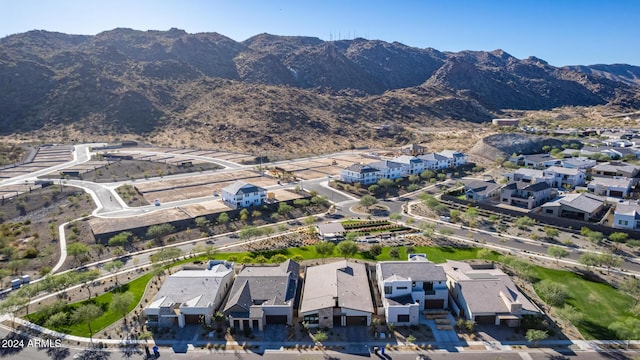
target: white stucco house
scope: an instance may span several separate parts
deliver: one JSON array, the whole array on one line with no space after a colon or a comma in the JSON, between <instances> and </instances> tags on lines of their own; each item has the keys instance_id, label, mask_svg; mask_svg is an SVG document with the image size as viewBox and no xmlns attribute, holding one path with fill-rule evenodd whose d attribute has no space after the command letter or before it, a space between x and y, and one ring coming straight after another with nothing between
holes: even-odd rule
<instances>
[{"instance_id":1,"label":"white stucco house","mask_svg":"<svg viewBox=\"0 0 640 360\"><path fill-rule=\"evenodd\" d=\"M629 229L636 230L640 229L640 204L636 201L629 201L629 202L617 204L614 213L614 221L613 226L617 228Z\"/></svg>"},{"instance_id":2,"label":"white stucco house","mask_svg":"<svg viewBox=\"0 0 640 360\"><path fill-rule=\"evenodd\" d=\"M238 181L230 185L221 189L221 195L225 204L234 209L260 205L267 202L267 190L263 188L242 181Z\"/></svg>"},{"instance_id":3,"label":"white stucco house","mask_svg":"<svg viewBox=\"0 0 640 360\"><path fill-rule=\"evenodd\" d=\"M413 156L406 155L402 155L397 157L393 159L393 162L399 163L403 164L404 169L403 176L407 176L415 174L421 174L425 169L425 164L420 158Z\"/></svg>"},{"instance_id":4,"label":"white stucco house","mask_svg":"<svg viewBox=\"0 0 640 360\"><path fill-rule=\"evenodd\" d=\"M389 160L383 160L369 164L367 165L380 171L377 173L378 179L384 178L387 179L395 179L402 178L405 167L403 164Z\"/></svg>"},{"instance_id":5,"label":"white stucco house","mask_svg":"<svg viewBox=\"0 0 640 360\"><path fill-rule=\"evenodd\" d=\"M386 322L401 325L415 325L419 323L420 315L424 310L435 309L444 309L448 307L448 291L446 285L446 276L442 267L427 260L426 255L422 254L409 254L409 261L389 261L379 262L376 266L377 280L385 311Z\"/></svg>"},{"instance_id":6,"label":"white stucco house","mask_svg":"<svg viewBox=\"0 0 640 360\"><path fill-rule=\"evenodd\" d=\"M453 150L444 150L439 152L438 153L438 154L447 158L448 160L449 167L458 167L466 164L467 162L467 156L463 153L459 151Z\"/></svg>"},{"instance_id":7,"label":"white stucco house","mask_svg":"<svg viewBox=\"0 0 640 360\"><path fill-rule=\"evenodd\" d=\"M341 171L341 181L348 183L360 183L364 185L373 184L377 182L379 176L380 170L371 166L362 164L354 164L347 167Z\"/></svg>"},{"instance_id":8,"label":"white stucco house","mask_svg":"<svg viewBox=\"0 0 640 360\"><path fill-rule=\"evenodd\" d=\"M424 168L430 170L440 170L445 169L449 167L449 158L446 157L437 153L428 153L417 157L425 163Z\"/></svg>"},{"instance_id":9,"label":"white stucco house","mask_svg":"<svg viewBox=\"0 0 640 360\"><path fill-rule=\"evenodd\" d=\"M577 186L581 186L585 184L585 179L586 175L585 170L581 169L571 168L567 168L556 166L552 166L543 170L544 177L551 177L551 186L556 188L560 188L567 187L574 188Z\"/></svg>"}]
</instances>

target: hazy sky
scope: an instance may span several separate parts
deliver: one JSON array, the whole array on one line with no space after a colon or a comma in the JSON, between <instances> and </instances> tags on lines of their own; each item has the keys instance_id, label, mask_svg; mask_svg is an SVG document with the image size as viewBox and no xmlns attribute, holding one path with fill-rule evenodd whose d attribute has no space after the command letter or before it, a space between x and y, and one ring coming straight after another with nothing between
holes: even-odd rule
<instances>
[{"instance_id":1,"label":"hazy sky","mask_svg":"<svg viewBox=\"0 0 640 360\"><path fill-rule=\"evenodd\" d=\"M417 47L432 47L442 51L479 50L491 51L500 48L521 59L534 55L556 66L579 64L614 63L640 64L640 0L437 0L396 1L368 0L296 0L11 0L0 0L0 8L3 15L0 24L0 37L36 29L76 34L94 34L121 26L141 30L167 30L174 27L191 32L216 32L239 41L260 33L313 36L326 40L348 39L356 37L394 41Z\"/></svg>"}]
</instances>

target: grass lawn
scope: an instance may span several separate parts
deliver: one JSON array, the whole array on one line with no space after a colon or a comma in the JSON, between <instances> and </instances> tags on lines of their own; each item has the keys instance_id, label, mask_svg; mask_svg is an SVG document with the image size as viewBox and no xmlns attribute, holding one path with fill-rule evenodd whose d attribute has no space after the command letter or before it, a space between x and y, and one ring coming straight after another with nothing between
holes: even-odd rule
<instances>
[{"instance_id":1,"label":"grass lawn","mask_svg":"<svg viewBox=\"0 0 640 360\"><path fill-rule=\"evenodd\" d=\"M108 308L113 296L115 290L88 300L74 303L65 307L64 311L70 314L78 307L89 302L93 303L101 307L104 311L103 315L98 318L90 324L94 334L112 324L122 318L121 314L114 312ZM129 307L130 312L137 306L145 291L147 284L152 277L152 274L146 274L128 283L121 285L117 291L130 292L134 294L134 301ZM57 330L68 334L85 337L89 337L90 333L86 323L79 323L66 326ZM36 312L26 317L37 324L43 325L47 318L42 312Z\"/></svg>"}]
</instances>

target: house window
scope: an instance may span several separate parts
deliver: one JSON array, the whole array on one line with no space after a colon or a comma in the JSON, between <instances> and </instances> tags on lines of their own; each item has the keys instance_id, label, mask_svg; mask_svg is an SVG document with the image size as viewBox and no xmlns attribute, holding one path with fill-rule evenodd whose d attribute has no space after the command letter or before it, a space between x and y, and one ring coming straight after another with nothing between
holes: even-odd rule
<instances>
[{"instance_id":1,"label":"house window","mask_svg":"<svg viewBox=\"0 0 640 360\"><path fill-rule=\"evenodd\" d=\"M619 220L619 225L626 225L624 226L628 225L628 221L626 220Z\"/></svg>"},{"instance_id":2,"label":"house window","mask_svg":"<svg viewBox=\"0 0 640 360\"><path fill-rule=\"evenodd\" d=\"M384 293L387 294L392 294L392 286L385 286L384 289Z\"/></svg>"},{"instance_id":3,"label":"house window","mask_svg":"<svg viewBox=\"0 0 640 360\"><path fill-rule=\"evenodd\" d=\"M553 210L551 209L547 209L544 211L548 214L553 214Z\"/></svg>"},{"instance_id":4,"label":"house window","mask_svg":"<svg viewBox=\"0 0 640 360\"><path fill-rule=\"evenodd\" d=\"M410 320L409 315L398 315L397 318L397 322L402 323L409 322Z\"/></svg>"},{"instance_id":5,"label":"house window","mask_svg":"<svg viewBox=\"0 0 640 360\"><path fill-rule=\"evenodd\" d=\"M397 290L407 290L408 287L406 286L399 286L398 285Z\"/></svg>"},{"instance_id":6,"label":"house window","mask_svg":"<svg viewBox=\"0 0 640 360\"><path fill-rule=\"evenodd\" d=\"M310 315L305 315L303 318L303 322L305 322L309 324L319 324L319 318L318 314L312 314Z\"/></svg>"}]
</instances>

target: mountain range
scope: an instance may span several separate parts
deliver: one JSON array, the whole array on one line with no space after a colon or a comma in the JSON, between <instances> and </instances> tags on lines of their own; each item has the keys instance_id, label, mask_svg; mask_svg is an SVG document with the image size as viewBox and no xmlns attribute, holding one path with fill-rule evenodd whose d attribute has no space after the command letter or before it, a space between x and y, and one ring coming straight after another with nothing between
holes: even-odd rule
<instances>
[{"instance_id":1,"label":"mountain range","mask_svg":"<svg viewBox=\"0 0 640 360\"><path fill-rule=\"evenodd\" d=\"M277 147L286 142L303 147L330 143L337 147L360 141L374 140L379 134L371 129L384 124L403 126L446 126L463 121L479 123L488 121L506 109L535 110L569 106L607 105L620 108L640 108L640 67L623 64L555 67L536 57L518 59L501 50L448 52L411 47L395 42L362 39L327 41L312 37L259 34L240 43L217 33L190 34L178 29L163 31L141 31L119 28L91 36L35 31L0 38L0 135L29 132L61 136L133 136L200 145L215 144L226 148ZM411 138L400 130L392 135L392 140L400 142Z\"/></svg>"}]
</instances>

